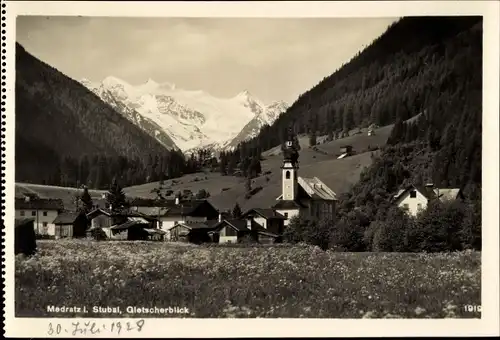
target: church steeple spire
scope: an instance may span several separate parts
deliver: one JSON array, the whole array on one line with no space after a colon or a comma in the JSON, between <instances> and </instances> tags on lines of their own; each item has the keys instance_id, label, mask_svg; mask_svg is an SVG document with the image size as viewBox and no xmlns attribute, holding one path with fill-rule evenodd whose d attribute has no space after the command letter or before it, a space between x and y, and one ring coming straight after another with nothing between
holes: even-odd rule
<instances>
[{"instance_id":1,"label":"church steeple spire","mask_svg":"<svg viewBox=\"0 0 500 340\"><path fill-rule=\"evenodd\" d=\"M298 186L298 180L297 182L298 174L298 159L299 155L298 150L301 149L296 136L290 127L287 131L286 139L284 144L282 148L284 158L283 162L282 171L282 200L295 200L297 196Z\"/></svg>"}]
</instances>

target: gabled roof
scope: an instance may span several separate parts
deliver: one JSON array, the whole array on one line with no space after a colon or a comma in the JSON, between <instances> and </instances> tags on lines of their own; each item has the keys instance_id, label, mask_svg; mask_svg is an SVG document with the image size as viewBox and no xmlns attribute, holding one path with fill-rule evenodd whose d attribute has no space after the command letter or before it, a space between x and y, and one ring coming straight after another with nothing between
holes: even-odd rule
<instances>
[{"instance_id":1,"label":"gabled roof","mask_svg":"<svg viewBox=\"0 0 500 340\"><path fill-rule=\"evenodd\" d=\"M452 200L457 199L460 195L461 197L462 191L458 188L440 188L436 190L436 194L439 193L439 196L440 200Z\"/></svg>"},{"instance_id":2,"label":"gabled roof","mask_svg":"<svg viewBox=\"0 0 500 340\"><path fill-rule=\"evenodd\" d=\"M55 224L73 224L77 219L80 215L82 213L76 212L63 212L56 217L53 222Z\"/></svg>"},{"instance_id":3,"label":"gabled roof","mask_svg":"<svg viewBox=\"0 0 500 340\"><path fill-rule=\"evenodd\" d=\"M244 213L243 216L247 216L253 212L253 213L257 214L266 219L281 219L285 220L287 218L275 210L271 208L253 208Z\"/></svg>"},{"instance_id":4,"label":"gabled roof","mask_svg":"<svg viewBox=\"0 0 500 340\"><path fill-rule=\"evenodd\" d=\"M148 221L144 219L135 217L129 217L126 222L112 226L111 225L110 229L117 230L121 230L128 229L134 226L140 225L145 226L149 225Z\"/></svg>"},{"instance_id":5,"label":"gabled roof","mask_svg":"<svg viewBox=\"0 0 500 340\"><path fill-rule=\"evenodd\" d=\"M156 234L161 235L165 235L166 233L166 232L160 229L154 229L148 228L144 228L144 229L147 233L152 235Z\"/></svg>"},{"instance_id":6,"label":"gabled roof","mask_svg":"<svg viewBox=\"0 0 500 340\"><path fill-rule=\"evenodd\" d=\"M278 201L274 206L273 204L272 208L277 210L292 209L298 209L306 207L303 204L296 200L278 200Z\"/></svg>"},{"instance_id":7,"label":"gabled roof","mask_svg":"<svg viewBox=\"0 0 500 340\"><path fill-rule=\"evenodd\" d=\"M134 210L138 213L139 213L150 216L163 216L168 210L168 208L162 207L155 207L141 206L137 206L137 210Z\"/></svg>"},{"instance_id":8,"label":"gabled roof","mask_svg":"<svg viewBox=\"0 0 500 340\"><path fill-rule=\"evenodd\" d=\"M332 190L317 177L310 178L298 177L298 183L312 199L335 200L337 200L336 195Z\"/></svg>"},{"instance_id":9,"label":"gabled roof","mask_svg":"<svg viewBox=\"0 0 500 340\"><path fill-rule=\"evenodd\" d=\"M174 200L146 200L142 199L139 201L131 202L131 206L135 206L139 207L139 211L143 212L149 215L162 216L189 216L193 214L200 207L205 204L209 205L216 211L218 210L207 200L189 200L181 201L177 205Z\"/></svg>"},{"instance_id":10,"label":"gabled roof","mask_svg":"<svg viewBox=\"0 0 500 340\"><path fill-rule=\"evenodd\" d=\"M34 199L31 198L28 200L24 198L15 198L15 209L47 210L61 210L64 208L63 201L60 199L34 198Z\"/></svg>"},{"instance_id":11,"label":"gabled roof","mask_svg":"<svg viewBox=\"0 0 500 340\"><path fill-rule=\"evenodd\" d=\"M452 200L458 198L461 194L461 190L458 188L435 188L424 186L419 186L411 184L398 191L398 193L392 198L395 200L399 199L401 196L410 190L414 189L421 193L427 200L438 198L438 194L440 200Z\"/></svg>"},{"instance_id":12,"label":"gabled roof","mask_svg":"<svg viewBox=\"0 0 500 340\"><path fill-rule=\"evenodd\" d=\"M112 212L110 210L101 208L98 208L93 210L88 213L87 214L87 218L91 219L95 217L96 216L102 215L102 214L107 216L111 216L112 214Z\"/></svg>"},{"instance_id":13,"label":"gabled roof","mask_svg":"<svg viewBox=\"0 0 500 340\"><path fill-rule=\"evenodd\" d=\"M209 230L214 229L216 221L208 223L206 222L184 222L176 223L173 228L177 226L182 226L190 230L211 229Z\"/></svg>"},{"instance_id":14,"label":"gabled roof","mask_svg":"<svg viewBox=\"0 0 500 340\"><path fill-rule=\"evenodd\" d=\"M227 225L238 231L250 231L247 227L247 220L239 219L230 219L228 220L224 220L214 225L215 230L216 229L221 229L226 225Z\"/></svg>"}]
</instances>

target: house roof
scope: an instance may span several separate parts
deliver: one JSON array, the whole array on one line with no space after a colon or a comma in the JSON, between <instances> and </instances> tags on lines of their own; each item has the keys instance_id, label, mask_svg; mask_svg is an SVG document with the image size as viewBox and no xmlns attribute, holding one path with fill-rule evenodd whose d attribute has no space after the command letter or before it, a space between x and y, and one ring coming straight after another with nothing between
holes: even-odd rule
<instances>
[{"instance_id":1,"label":"house roof","mask_svg":"<svg viewBox=\"0 0 500 340\"><path fill-rule=\"evenodd\" d=\"M229 220L224 220L214 225L214 229L219 229L226 225L228 225L234 228L235 230L240 231L248 231L247 224L247 220L241 219L227 219Z\"/></svg>"},{"instance_id":2,"label":"house roof","mask_svg":"<svg viewBox=\"0 0 500 340\"><path fill-rule=\"evenodd\" d=\"M459 196L461 192L462 191L458 188L440 188L436 190L436 194L439 193L439 196L440 200L450 200L457 199Z\"/></svg>"},{"instance_id":3,"label":"house roof","mask_svg":"<svg viewBox=\"0 0 500 340\"><path fill-rule=\"evenodd\" d=\"M134 226L141 225L149 225L149 223L147 220L139 218L129 217L126 222L112 226L111 225L110 229L117 230L121 230L128 229Z\"/></svg>"},{"instance_id":4,"label":"house roof","mask_svg":"<svg viewBox=\"0 0 500 340\"><path fill-rule=\"evenodd\" d=\"M285 209L297 209L302 208L305 206L303 204L296 200L278 200L278 202L274 205L271 207L274 209L280 210Z\"/></svg>"},{"instance_id":5,"label":"house roof","mask_svg":"<svg viewBox=\"0 0 500 340\"><path fill-rule=\"evenodd\" d=\"M135 211L138 213L139 213L150 216L163 216L168 210L168 208L162 207L155 207L141 206L137 206Z\"/></svg>"},{"instance_id":6,"label":"house roof","mask_svg":"<svg viewBox=\"0 0 500 340\"><path fill-rule=\"evenodd\" d=\"M56 217L53 222L55 224L73 224L80 215L80 213L78 212L63 212Z\"/></svg>"},{"instance_id":7,"label":"house roof","mask_svg":"<svg viewBox=\"0 0 500 340\"><path fill-rule=\"evenodd\" d=\"M211 229L215 228L215 224L219 223L216 221L208 221L206 222L182 222L178 223L173 227L177 226L181 226L186 227L186 228L191 230L202 229Z\"/></svg>"},{"instance_id":8,"label":"house roof","mask_svg":"<svg viewBox=\"0 0 500 340\"><path fill-rule=\"evenodd\" d=\"M61 210L64 208L62 199L33 198L27 200L24 198L15 198L15 209L21 209L44 210Z\"/></svg>"},{"instance_id":9,"label":"house roof","mask_svg":"<svg viewBox=\"0 0 500 340\"><path fill-rule=\"evenodd\" d=\"M145 231L150 234L156 234L165 235L166 233L166 232L160 229L154 229L148 228L144 228Z\"/></svg>"},{"instance_id":10,"label":"house roof","mask_svg":"<svg viewBox=\"0 0 500 340\"><path fill-rule=\"evenodd\" d=\"M165 199L166 200L150 199L144 199L140 198L129 201L131 206L138 207L138 211L142 212L149 215L164 216L188 216L194 213L201 205L206 204L212 205L208 201L204 199L198 200L181 200L177 205L175 200Z\"/></svg>"},{"instance_id":11,"label":"house roof","mask_svg":"<svg viewBox=\"0 0 500 340\"><path fill-rule=\"evenodd\" d=\"M15 226L16 228L27 224L30 223L34 222L35 219L31 218L16 218L15 221Z\"/></svg>"},{"instance_id":12,"label":"house roof","mask_svg":"<svg viewBox=\"0 0 500 340\"><path fill-rule=\"evenodd\" d=\"M285 220L287 218L275 210L271 208L253 208L244 213L243 216L247 216L247 215L252 213L253 212L257 214L266 219L281 219Z\"/></svg>"},{"instance_id":13,"label":"house roof","mask_svg":"<svg viewBox=\"0 0 500 340\"><path fill-rule=\"evenodd\" d=\"M336 195L330 188L317 177L310 178L298 177L298 183L312 199L335 200L337 200Z\"/></svg>"},{"instance_id":14,"label":"house roof","mask_svg":"<svg viewBox=\"0 0 500 340\"><path fill-rule=\"evenodd\" d=\"M103 214L111 217L112 213L110 210L101 208L97 208L87 213L87 218L88 218L92 219L95 215L96 216Z\"/></svg>"},{"instance_id":15,"label":"house roof","mask_svg":"<svg viewBox=\"0 0 500 340\"><path fill-rule=\"evenodd\" d=\"M405 193L412 189L414 189L421 193L423 196L429 200L439 197L440 200L456 199L459 195L461 191L459 188L432 188L424 186L419 186L411 184L398 191L397 195L394 195L393 199L397 200Z\"/></svg>"}]
</instances>

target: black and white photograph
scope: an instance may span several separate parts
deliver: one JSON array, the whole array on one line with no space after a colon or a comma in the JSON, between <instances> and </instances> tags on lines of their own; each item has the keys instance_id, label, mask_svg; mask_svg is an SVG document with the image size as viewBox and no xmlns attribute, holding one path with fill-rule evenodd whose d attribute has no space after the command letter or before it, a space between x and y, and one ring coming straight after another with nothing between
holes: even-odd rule
<instances>
[{"instance_id":1,"label":"black and white photograph","mask_svg":"<svg viewBox=\"0 0 500 340\"><path fill-rule=\"evenodd\" d=\"M82 5L55 2L43 13L43 3L31 6L10 0L5 6L9 22L6 68L8 108L6 157L8 165L5 226L9 231L3 247L8 256L9 310L17 322L41 322L39 336L82 336L105 332L128 336L159 335L149 320L203 319L205 323L243 319L289 319L291 324L304 319L414 319L466 319L478 334L498 335L498 325L480 330L476 323L498 318L498 269L498 75L498 64L489 70L499 42L487 43L485 32L498 24L498 15L487 18L481 11L494 11L498 4L478 1L478 11L446 13L395 12L396 0L387 15L357 16L355 11L317 14L322 2L314 5L316 15L296 14L282 15L210 15L171 14L152 3L116 2L85 11ZM94 326L76 326L71 320L93 320ZM416 335L422 326L404 326Z\"/></svg>"}]
</instances>

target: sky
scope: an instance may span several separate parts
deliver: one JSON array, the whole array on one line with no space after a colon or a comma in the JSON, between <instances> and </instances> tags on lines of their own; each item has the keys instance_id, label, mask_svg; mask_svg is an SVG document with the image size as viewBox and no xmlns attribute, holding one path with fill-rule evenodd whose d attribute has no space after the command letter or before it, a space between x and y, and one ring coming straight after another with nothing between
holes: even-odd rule
<instances>
[{"instance_id":1,"label":"sky","mask_svg":"<svg viewBox=\"0 0 500 340\"><path fill-rule=\"evenodd\" d=\"M291 104L304 92L332 73L386 30L397 18L196 18L63 17L19 16L17 20L16 30L17 40L27 51L75 80L87 79L93 82L98 82L109 76L120 78L133 85L139 85L151 79L159 83L168 82L187 90L202 90L218 97L230 98L245 90L267 103L277 100L283 100Z\"/></svg>"}]
</instances>

